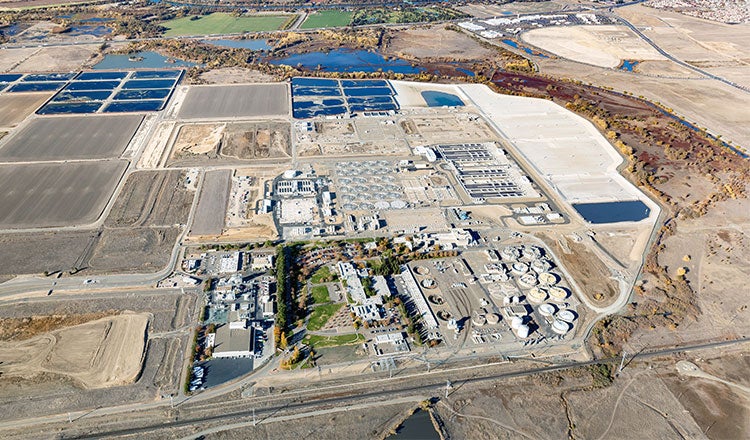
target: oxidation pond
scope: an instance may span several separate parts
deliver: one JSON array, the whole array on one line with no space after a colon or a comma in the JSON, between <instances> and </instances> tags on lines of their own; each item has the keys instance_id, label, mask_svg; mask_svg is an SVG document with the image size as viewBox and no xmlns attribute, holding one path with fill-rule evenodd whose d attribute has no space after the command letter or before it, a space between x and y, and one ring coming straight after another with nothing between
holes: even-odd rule
<instances>
[{"instance_id":1,"label":"oxidation pond","mask_svg":"<svg viewBox=\"0 0 750 440\"><path fill-rule=\"evenodd\" d=\"M271 64L295 66L299 65L309 70L315 70L320 66L321 71L334 72L375 72L379 70L407 74L415 74L424 70L413 66L407 61L399 59L387 59L378 53L364 50L356 50L338 49L327 52L314 52L291 55L284 58L271 60Z\"/></svg>"},{"instance_id":2,"label":"oxidation pond","mask_svg":"<svg viewBox=\"0 0 750 440\"><path fill-rule=\"evenodd\" d=\"M642 220L648 217L650 213L650 209L640 200L624 201L593 203L577 204L573 204L574 209L588 222L594 224L612 223L636 221Z\"/></svg>"},{"instance_id":3,"label":"oxidation pond","mask_svg":"<svg viewBox=\"0 0 750 440\"><path fill-rule=\"evenodd\" d=\"M113 70L143 68L162 68L185 67L193 67L195 63L177 59L166 57L155 52L138 52L136 53L120 55L110 54L106 55L103 60L93 66L93 69L100 70ZM171 60L175 62L168 62Z\"/></svg>"},{"instance_id":4,"label":"oxidation pond","mask_svg":"<svg viewBox=\"0 0 750 440\"><path fill-rule=\"evenodd\" d=\"M422 91L421 94L423 98L426 102L429 107L454 106L465 106L464 102L456 95L443 92L435 91Z\"/></svg>"}]
</instances>

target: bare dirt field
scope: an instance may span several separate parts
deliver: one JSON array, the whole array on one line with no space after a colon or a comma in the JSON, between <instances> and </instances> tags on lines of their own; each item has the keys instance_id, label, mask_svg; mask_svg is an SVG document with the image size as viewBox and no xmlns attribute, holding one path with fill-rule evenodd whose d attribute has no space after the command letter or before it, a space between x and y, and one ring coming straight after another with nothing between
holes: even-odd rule
<instances>
[{"instance_id":1,"label":"bare dirt field","mask_svg":"<svg viewBox=\"0 0 750 440\"><path fill-rule=\"evenodd\" d=\"M82 388L82 384L65 374L39 374L31 378L2 376L0 380L0 402L5 410L0 416L2 420L17 418L19 413L29 417L91 409L97 406L119 405L136 401L149 401L160 397L162 393L172 393L177 391L184 351L189 341L189 324L195 311L197 296L182 294L176 290L162 290L113 294L105 296L89 295L83 297L72 295L5 304L0 309L0 323L4 326L23 321L31 323L21 337L62 332L64 337L57 341L60 347L76 341L66 341L70 336L69 330L83 326L69 327L105 317L119 319L123 316L147 316L148 331L144 332L145 326L140 328L137 342L129 335L125 340L114 325L103 340L110 344L96 359L114 359L115 352L111 350L120 344L123 356L133 349L142 351L133 359L138 367L136 382L125 385L117 385L106 388ZM106 380L113 370L103 367L97 371L91 370L93 378L98 375ZM83 364L80 368L70 368L70 374L74 375L89 367ZM86 347L78 343L69 350L81 353ZM91 338L90 329L77 335ZM50 359L55 362L65 361L64 356ZM96 339L91 343L99 344L103 339ZM83 360L73 359L74 364ZM166 335L162 332L175 332ZM19 338L11 342L18 343ZM132 347L127 346L128 340Z\"/></svg>"},{"instance_id":2,"label":"bare dirt field","mask_svg":"<svg viewBox=\"0 0 750 440\"><path fill-rule=\"evenodd\" d=\"M231 182L232 170L215 170L206 172L203 178L202 186L192 224L190 225L189 235L220 235L224 227L224 221L228 204L229 193Z\"/></svg>"},{"instance_id":3,"label":"bare dirt field","mask_svg":"<svg viewBox=\"0 0 750 440\"><path fill-rule=\"evenodd\" d=\"M98 52L101 43L89 45L74 45L42 48L26 59L15 66L12 70L18 72L43 72L54 71L59 72L80 70L86 63L92 60Z\"/></svg>"},{"instance_id":4,"label":"bare dirt field","mask_svg":"<svg viewBox=\"0 0 750 440\"><path fill-rule=\"evenodd\" d=\"M0 268L0 274L4 275L27 274L40 274L45 271L52 272L71 269L85 257L86 250L89 244L97 239L97 233L90 231L77 231L79 232L34 233L4 234L0 235L0 244L4 255L12 255L14 258L6 258Z\"/></svg>"},{"instance_id":5,"label":"bare dirt field","mask_svg":"<svg viewBox=\"0 0 750 440\"><path fill-rule=\"evenodd\" d=\"M143 115L126 115L122 116L88 116L37 118L8 139L0 150L0 160L9 161L28 161L78 159L99 159L117 157L124 151L143 119Z\"/></svg>"},{"instance_id":6,"label":"bare dirt field","mask_svg":"<svg viewBox=\"0 0 750 440\"><path fill-rule=\"evenodd\" d=\"M255 70L236 67L229 67L225 68L215 69L202 73L199 78L208 84L240 84L266 82L277 82L275 76L269 75Z\"/></svg>"},{"instance_id":7,"label":"bare dirt field","mask_svg":"<svg viewBox=\"0 0 750 440\"><path fill-rule=\"evenodd\" d=\"M186 223L194 197L194 192L187 189L185 182L186 173L178 170L171 171L146 171L133 173L129 175L128 179L114 203L105 222L106 226L120 227L125 226L171 226Z\"/></svg>"},{"instance_id":8,"label":"bare dirt field","mask_svg":"<svg viewBox=\"0 0 750 440\"><path fill-rule=\"evenodd\" d=\"M528 43L565 58L597 66L613 68L618 66L622 60L661 60L665 58L625 26L608 25L606 26L559 26L536 29L527 32L522 35L522 39Z\"/></svg>"},{"instance_id":9,"label":"bare dirt field","mask_svg":"<svg viewBox=\"0 0 750 440\"><path fill-rule=\"evenodd\" d=\"M424 116L416 114L401 121L401 127L410 139L431 144L436 144L450 142L484 142L498 140L497 136L484 119L475 114L467 113L447 113Z\"/></svg>"},{"instance_id":10,"label":"bare dirt field","mask_svg":"<svg viewBox=\"0 0 750 440\"><path fill-rule=\"evenodd\" d=\"M453 60L471 60L488 58L494 54L493 50L482 46L478 41L463 33L445 29L442 25L430 26L432 27L409 29L396 32L392 35L387 47L387 51L396 55L406 58L441 58Z\"/></svg>"},{"instance_id":11,"label":"bare dirt field","mask_svg":"<svg viewBox=\"0 0 750 440\"><path fill-rule=\"evenodd\" d=\"M184 125L180 127L172 148L169 164L182 166L204 164L208 161L226 162L230 163L279 158L289 158L291 153L290 136L290 124L281 121L232 123L216 124L196 124Z\"/></svg>"},{"instance_id":12,"label":"bare dirt field","mask_svg":"<svg viewBox=\"0 0 750 440\"><path fill-rule=\"evenodd\" d=\"M83 324L54 331L22 341L8 342L0 342L0 372L5 380L19 377L29 380L38 374L61 375L69 377L85 388L103 388L130 383L135 380L141 368L141 361L146 339L145 332L149 318L148 314L125 313L117 316L103 318Z\"/></svg>"},{"instance_id":13,"label":"bare dirt field","mask_svg":"<svg viewBox=\"0 0 750 440\"><path fill-rule=\"evenodd\" d=\"M0 166L0 185L4 190L0 196L0 228L24 228L90 224L99 217L127 165L127 161L100 161L57 164L38 164L6 165Z\"/></svg>"},{"instance_id":14,"label":"bare dirt field","mask_svg":"<svg viewBox=\"0 0 750 440\"><path fill-rule=\"evenodd\" d=\"M19 123L32 113L52 95L48 93L15 93L13 94L6 94L0 95L0 127L12 127Z\"/></svg>"},{"instance_id":15,"label":"bare dirt field","mask_svg":"<svg viewBox=\"0 0 750 440\"><path fill-rule=\"evenodd\" d=\"M507 14L515 14L536 13L551 12L563 9L571 5L567 2L547 1L541 1L537 2L513 2L505 4L488 4L472 3L457 7L457 9L467 14L480 18L491 18ZM579 2L578 3L586 4L589 2Z\"/></svg>"},{"instance_id":16,"label":"bare dirt field","mask_svg":"<svg viewBox=\"0 0 750 440\"><path fill-rule=\"evenodd\" d=\"M298 155L306 157L312 156L393 155L408 155L410 150L405 138L403 130L390 118L383 119L374 117L349 121L345 120L341 121L333 120L315 122L315 133L297 134L299 140L296 144Z\"/></svg>"},{"instance_id":17,"label":"bare dirt field","mask_svg":"<svg viewBox=\"0 0 750 440\"><path fill-rule=\"evenodd\" d=\"M156 272L164 268L168 263L177 238L180 232L178 228L167 228L145 227L144 228L122 229L105 229L92 253L89 263L89 270L96 273L147 273Z\"/></svg>"},{"instance_id":18,"label":"bare dirt field","mask_svg":"<svg viewBox=\"0 0 750 440\"><path fill-rule=\"evenodd\" d=\"M0 71L7 72L11 71L19 64L41 49L35 48L27 48L9 49L5 48L0 50Z\"/></svg>"},{"instance_id":19,"label":"bare dirt field","mask_svg":"<svg viewBox=\"0 0 750 440\"><path fill-rule=\"evenodd\" d=\"M236 118L266 116L287 116L289 112L289 102L286 84L263 84L261 85L222 86L194 86L190 88L178 114L182 119Z\"/></svg>"}]
</instances>

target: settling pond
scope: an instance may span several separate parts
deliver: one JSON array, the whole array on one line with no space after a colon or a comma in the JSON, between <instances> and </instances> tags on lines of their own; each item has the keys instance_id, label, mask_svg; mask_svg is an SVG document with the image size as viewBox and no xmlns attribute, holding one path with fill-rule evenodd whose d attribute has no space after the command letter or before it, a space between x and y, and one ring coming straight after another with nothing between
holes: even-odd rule
<instances>
[{"instance_id":1,"label":"settling pond","mask_svg":"<svg viewBox=\"0 0 750 440\"><path fill-rule=\"evenodd\" d=\"M283 58L271 60L271 64L279 65L300 66L309 70L315 70L320 66L321 71L332 72L362 72L391 71L395 73L411 74L422 73L425 69L413 66L407 61L399 59L387 59L379 53L362 50L337 49L329 52L314 52L290 55Z\"/></svg>"},{"instance_id":2,"label":"settling pond","mask_svg":"<svg viewBox=\"0 0 750 440\"><path fill-rule=\"evenodd\" d=\"M625 201L594 203L573 204L574 209L588 222L594 224L614 223L623 222L639 221L648 217L650 213L650 209L639 199L634 201Z\"/></svg>"},{"instance_id":3,"label":"settling pond","mask_svg":"<svg viewBox=\"0 0 750 440\"><path fill-rule=\"evenodd\" d=\"M122 55L109 54L105 56L103 60L93 66L93 69L110 70L120 70L148 68L155 69L164 68L191 67L197 64L190 62L173 58L169 58L155 52L146 51ZM172 60L175 62L168 62Z\"/></svg>"},{"instance_id":4,"label":"settling pond","mask_svg":"<svg viewBox=\"0 0 750 440\"><path fill-rule=\"evenodd\" d=\"M401 427L397 430L396 434L387 437L387 440L440 440L440 436L433 425L432 421L428 412L421 410L417 410L416 412L404 421Z\"/></svg>"},{"instance_id":5,"label":"settling pond","mask_svg":"<svg viewBox=\"0 0 750 440\"><path fill-rule=\"evenodd\" d=\"M464 102L457 96L452 94L436 91L422 91L421 94L423 98L429 107L435 107L450 106L448 107L465 106Z\"/></svg>"}]
</instances>

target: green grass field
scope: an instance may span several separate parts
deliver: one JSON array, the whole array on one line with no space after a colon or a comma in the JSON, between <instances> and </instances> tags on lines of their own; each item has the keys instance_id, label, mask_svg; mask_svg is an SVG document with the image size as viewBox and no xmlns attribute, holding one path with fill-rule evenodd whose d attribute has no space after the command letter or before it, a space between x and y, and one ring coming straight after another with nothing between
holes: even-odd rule
<instances>
[{"instance_id":1,"label":"green grass field","mask_svg":"<svg viewBox=\"0 0 750 440\"><path fill-rule=\"evenodd\" d=\"M174 36L193 35L225 34L234 33L269 31L280 29L291 17L287 15L279 15L245 16L235 17L225 13L214 13L204 16L189 16L162 22L161 25L169 29L164 34L168 37Z\"/></svg>"},{"instance_id":2,"label":"green grass field","mask_svg":"<svg viewBox=\"0 0 750 440\"><path fill-rule=\"evenodd\" d=\"M313 286L311 290L312 295L314 303L318 304L322 304L330 302L330 298L329 293L327 286L323 285L319 285L317 286Z\"/></svg>"},{"instance_id":3,"label":"green grass field","mask_svg":"<svg viewBox=\"0 0 750 440\"><path fill-rule=\"evenodd\" d=\"M365 341L365 337L360 334L329 336L308 335L303 340L303 342L316 348L320 348L356 344L361 343Z\"/></svg>"},{"instance_id":4,"label":"green grass field","mask_svg":"<svg viewBox=\"0 0 750 440\"><path fill-rule=\"evenodd\" d=\"M313 308L307 326L308 330L315 331L321 329L325 324L344 304L328 304L326 305L321 305Z\"/></svg>"},{"instance_id":5,"label":"green grass field","mask_svg":"<svg viewBox=\"0 0 750 440\"><path fill-rule=\"evenodd\" d=\"M323 282L330 281L334 281L337 279L337 275L334 273L332 273L329 266L323 266L314 273L310 279L313 284L319 284Z\"/></svg>"},{"instance_id":6,"label":"green grass field","mask_svg":"<svg viewBox=\"0 0 750 440\"><path fill-rule=\"evenodd\" d=\"M351 21L353 13L344 11L335 11L331 10L329 11L321 11L309 15L299 28L304 29L308 29L330 27L336 27L347 26Z\"/></svg>"}]
</instances>

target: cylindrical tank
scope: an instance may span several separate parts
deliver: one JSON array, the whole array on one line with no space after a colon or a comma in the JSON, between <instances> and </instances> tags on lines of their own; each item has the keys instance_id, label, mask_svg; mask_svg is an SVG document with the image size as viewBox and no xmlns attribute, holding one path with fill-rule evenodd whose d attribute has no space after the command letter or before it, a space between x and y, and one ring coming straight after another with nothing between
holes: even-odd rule
<instances>
[{"instance_id":1,"label":"cylindrical tank","mask_svg":"<svg viewBox=\"0 0 750 440\"><path fill-rule=\"evenodd\" d=\"M512 299L512 303L515 304L519 304L520 302L520 297L518 296L513 296Z\"/></svg>"},{"instance_id":2,"label":"cylindrical tank","mask_svg":"<svg viewBox=\"0 0 750 440\"><path fill-rule=\"evenodd\" d=\"M482 326L486 324L487 322L485 315L479 314L480 315L475 315L472 319L472 323L477 326Z\"/></svg>"},{"instance_id":3,"label":"cylindrical tank","mask_svg":"<svg viewBox=\"0 0 750 440\"><path fill-rule=\"evenodd\" d=\"M548 271L552 269L552 265L550 261L544 258L540 258L532 261L531 264L531 268L535 271L539 273Z\"/></svg>"},{"instance_id":4,"label":"cylindrical tank","mask_svg":"<svg viewBox=\"0 0 750 440\"><path fill-rule=\"evenodd\" d=\"M517 262L512 264L511 269L514 274L520 275L525 273L528 272L528 267L525 263Z\"/></svg>"},{"instance_id":5,"label":"cylindrical tank","mask_svg":"<svg viewBox=\"0 0 750 440\"><path fill-rule=\"evenodd\" d=\"M547 292L539 287L534 287L528 292L527 297L528 301L532 303L537 303L535 304L541 303L546 300L547 296Z\"/></svg>"},{"instance_id":6,"label":"cylindrical tank","mask_svg":"<svg viewBox=\"0 0 750 440\"><path fill-rule=\"evenodd\" d=\"M528 245L523 248L522 254L523 258L530 259L528 260L539 259L542 255L542 251L538 246Z\"/></svg>"},{"instance_id":7,"label":"cylindrical tank","mask_svg":"<svg viewBox=\"0 0 750 440\"><path fill-rule=\"evenodd\" d=\"M556 333L562 335L566 334L570 329L570 324L566 322L559 320L555 319L557 320L554 320L552 326L552 330Z\"/></svg>"},{"instance_id":8,"label":"cylindrical tank","mask_svg":"<svg viewBox=\"0 0 750 440\"><path fill-rule=\"evenodd\" d=\"M288 170L283 173L283 177L286 179L290 179L295 177L298 175L298 171L296 170Z\"/></svg>"},{"instance_id":9,"label":"cylindrical tank","mask_svg":"<svg viewBox=\"0 0 750 440\"><path fill-rule=\"evenodd\" d=\"M547 317L549 317L553 315L556 309L554 305L548 303L544 303L539 306L538 310L541 315Z\"/></svg>"},{"instance_id":10,"label":"cylindrical tank","mask_svg":"<svg viewBox=\"0 0 750 440\"><path fill-rule=\"evenodd\" d=\"M558 278L556 274L549 272L545 272L540 274L538 278L540 283L548 285L553 285L557 283L558 282Z\"/></svg>"},{"instance_id":11,"label":"cylindrical tank","mask_svg":"<svg viewBox=\"0 0 750 440\"><path fill-rule=\"evenodd\" d=\"M556 300L557 301L562 301L566 299L568 295L568 291L565 289L561 287L555 286L548 288L548 293L552 299Z\"/></svg>"},{"instance_id":12,"label":"cylindrical tank","mask_svg":"<svg viewBox=\"0 0 750 440\"><path fill-rule=\"evenodd\" d=\"M515 260L519 258L520 256L520 252L518 248L514 246L507 246L501 251L501 255L503 259L508 260Z\"/></svg>"},{"instance_id":13,"label":"cylindrical tank","mask_svg":"<svg viewBox=\"0 0 750 440\"><path fill-rule=\"evenodd\" d=\"M511 320L511 328L516 329L523 325L523 318L522 318L518 316L514 316Z\"/></svg>"},{"instance_id":14,"label":"cylindrical tank","mask_svg":"<svg viewBox=\"0 0 750 440\"><path fill-rule=\"evenodd\" d=\"M487 323L490 325L494 325L498 324L500 319L498 315L494 313L490 313L486 315Z\"/></svg>"},{"instance_id":15,"label":"cylindrical tank","mask_svg":"<svg viewBox=\"0 0 750 440\"><path fill-rule=\"evenodd\" d=\"M560 320L561 320L565 322L571 323L575 320L576 316L575 315L572 311L565 309L557 313L556 317Z\"/></svg>"},{"instance_id":16,"label":"cylindrical tank","mask_svg":"<svg viewBox=\"0 0 750 440\"><path fill-rule=\"evenodd\" d=\"M529 333L529 327L526 325L521 325L517 330L518 337L523 339L524 338L528 337Z\"/></svg>"},{"instance_id":17,"label":"cylindrical tank","mask_svg":"<svg viewBox=\"0 0 750 440\"><path fill-rule=\"evenodd\" d=\"M519 278L519 284L524 287L530 287L534 286L539 283L538 282L537 278L534 274L530 273L526 273Z\"/></svg>"},{"instance_id":18,"label":"cylindrical tank","mask_svg":"<svg viewBox=\"0 0 750 440\"><path fill-rule=\"evenodd\" d=\"M503 299L503 304L506 305L510 305L512 300L512 297L508 296L505 296Z\"/></svg>"}]
</instances>

